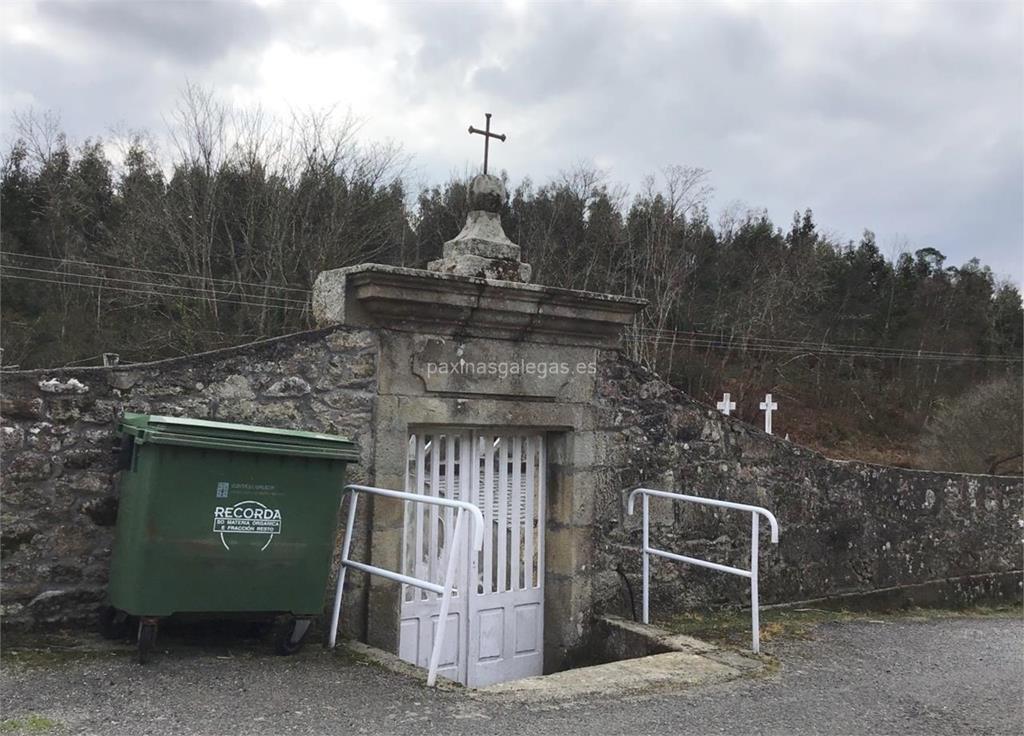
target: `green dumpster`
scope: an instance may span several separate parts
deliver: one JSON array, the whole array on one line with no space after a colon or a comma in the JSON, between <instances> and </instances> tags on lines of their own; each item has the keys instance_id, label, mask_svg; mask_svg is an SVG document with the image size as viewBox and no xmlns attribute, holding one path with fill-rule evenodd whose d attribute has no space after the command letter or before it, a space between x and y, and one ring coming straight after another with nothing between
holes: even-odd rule
<instances>
[{"instance_id":1,"label":"green dumpster","mask_svg":"<svg viewBox=\"0 0 1024 736\"><path fill-rule=\"evenodd\" d=\"M268 615L279 617L277 649L284 654L298 649L313 617L321 613L336 533L337 515L347 464L357 461L357 448L351 441L331 435L163 416L126 414L119 427L122 440L119 508L110 577L110 606L103 611L101 624L109 635L123 634L130 617L138 617L139 661L145 661L154 643L158 618L180 613Z\"/></svg>"}]
</instances>

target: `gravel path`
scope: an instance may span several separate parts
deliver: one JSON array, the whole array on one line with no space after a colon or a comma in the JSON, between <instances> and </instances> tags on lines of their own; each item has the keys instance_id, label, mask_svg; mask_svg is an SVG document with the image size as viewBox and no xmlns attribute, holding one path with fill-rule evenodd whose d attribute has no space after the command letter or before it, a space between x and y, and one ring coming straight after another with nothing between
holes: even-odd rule
<instances>
[{"instance_id":1,"label":"gravel path","mask_svg":"<svg viewBox=\"0 0 1024 736\"><path fill-rule=\"evenodd\" d=\"M1006 618L944 618L928 620L884 619L879 621L821 625L811 639L769 643L766 648L781 664L775 674L666 694L539 704L528 704L458 691L431 691L406 676L342 655L331 655L315 647L293 658L274 657L250 641L199 647L170 640L170 651L143 668L132 663L129 648L95 647L90 653L48 662L31 661L33 657L4 655L1 733L194 734L346 734L350 733L467 734L734 734L1019 734L1024 723L1024 622Z\"/></svg>"}]
</instances>

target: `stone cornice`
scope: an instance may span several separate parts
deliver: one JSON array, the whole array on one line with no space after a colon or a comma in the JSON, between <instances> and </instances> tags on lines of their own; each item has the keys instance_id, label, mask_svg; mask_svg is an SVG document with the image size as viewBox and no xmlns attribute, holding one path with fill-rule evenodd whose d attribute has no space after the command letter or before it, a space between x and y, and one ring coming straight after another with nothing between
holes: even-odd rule
<instances>
[{"instance_id":1,"label":"stone cornice","mask_svg":"<svg viewBox=\"0 0 1024 736\"><path fill-rule=\"evenodd\" d=\"M470 277L376 264L366 264L320 273L314 286L313 309L318 323L324 325L341 323L424 333L607 347L617 346L621 339L621 331L646 304L646 300L537 285Z\"/></svg>"}]
</instances>

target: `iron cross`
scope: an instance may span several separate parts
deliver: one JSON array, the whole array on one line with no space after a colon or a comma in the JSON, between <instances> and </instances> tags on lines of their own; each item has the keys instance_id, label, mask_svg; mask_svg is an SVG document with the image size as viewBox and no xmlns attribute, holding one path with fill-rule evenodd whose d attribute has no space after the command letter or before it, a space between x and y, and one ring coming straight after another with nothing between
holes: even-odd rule
<instances>
[{"instance_id":1,"label":"iron cross","mask_svg":"<svg viewBox=\"0 0 1024 736\"><path fill-rule=\"evenodd\" d=\"M490 125L491 113L485 113L486 123L484 131L469 125L469 134L480 134L484 136L485 143L483 172L486 176L488 169L489 142L490 138L494 138L503 142L507 139L505 134L498 134L490 132Z\"/></svg>"}]
</instances>

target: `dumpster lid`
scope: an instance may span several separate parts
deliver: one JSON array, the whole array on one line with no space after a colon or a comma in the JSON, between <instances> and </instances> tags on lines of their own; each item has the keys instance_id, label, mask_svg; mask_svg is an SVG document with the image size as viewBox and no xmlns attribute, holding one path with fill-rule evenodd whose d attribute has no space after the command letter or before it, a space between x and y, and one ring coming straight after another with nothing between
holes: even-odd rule
<instances>
[{"instance_id":1,"label":"dumpster lid","mask_svg":"<svg viewBox=\"0 0 1024 736\"><path fill-rule=\"evenodd\" d=\"M322 433L222 422L192 418L126 413L120 424L120 431L136 438L139 443L149 442L212 449L219 449L358 461L358 448L354 442L344 437Z\"/></svg>"}]
</instances>

